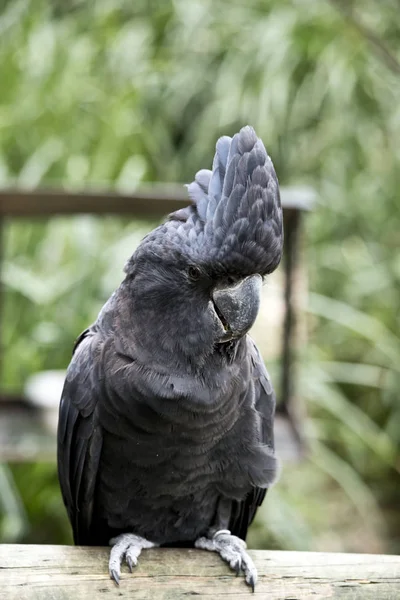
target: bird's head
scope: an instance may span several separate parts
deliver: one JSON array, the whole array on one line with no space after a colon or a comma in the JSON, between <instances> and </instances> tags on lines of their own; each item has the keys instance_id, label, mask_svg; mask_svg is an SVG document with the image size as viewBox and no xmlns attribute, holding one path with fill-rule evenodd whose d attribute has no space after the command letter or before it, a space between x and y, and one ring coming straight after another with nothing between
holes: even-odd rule
<instances>
[{"instance_id":1,"label":"bird's head","mask_svg":"<svg viewBox=\"0 0 400 600\"><path fill-rule=\"evenodd\" d=\"M202 170L197 173L195 181L188 186L188 193L194 204L170 215L167 221L145 237L126 266L126 282L133 300L132 316L145 344L150 343L149 335L154 345L177 355L185 354L198 359L213 352L216 346L242 338L253 325L259 309L262 278L273 271L280 262L283 242L282 213L278 182L273 165L262 142L248 125L232 138L224 136L218 140L212 171Z\"/></svg>"}]
</instances>

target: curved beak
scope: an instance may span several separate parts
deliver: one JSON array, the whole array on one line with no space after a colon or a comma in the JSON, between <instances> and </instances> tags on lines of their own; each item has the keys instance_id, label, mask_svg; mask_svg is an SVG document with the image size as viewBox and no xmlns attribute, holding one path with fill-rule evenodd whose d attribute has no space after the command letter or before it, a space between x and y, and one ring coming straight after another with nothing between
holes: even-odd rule
<instances>
[{"instance_id":1,"label":"curved beak","mask_svg":"<svg viewBox=\"0 0 400 600\"><path fill-rule=\"evenodd\" d=\"M246 278L235 285L215 290L212 296L215 311L224 328L225 332L220 339L218 343L223 343L236 338L240 338L248 332L254 323L258 313L260 305L262 283L262 279L260 275L256 274Z\"/></svg>"}]
</instances>

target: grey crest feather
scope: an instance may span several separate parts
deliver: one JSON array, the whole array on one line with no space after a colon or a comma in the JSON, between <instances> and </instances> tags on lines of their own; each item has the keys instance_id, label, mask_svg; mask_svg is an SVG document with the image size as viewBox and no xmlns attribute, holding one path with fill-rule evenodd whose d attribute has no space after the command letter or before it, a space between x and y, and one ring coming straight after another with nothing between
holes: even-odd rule
<instances>
[{"instance_id":1,"label":"grey crest feather","mask_svg":"<svg viewBox=\"0 0 400 600\"><path fill-rule=\"evenodd\" d=\"M227 136L223 136L217 141L216 148L216 152L213 163L212 174L208 190L208 195L214 198L218 202L220 201L224 182L228 156L231 143L231 138Z\"/></svg>"},{"instance_id":2,"label":"grey crest feather","mask_svg":"<svg viewBox=\"0 0 400 600\"><path fill-rule=\"evenodd\" d=\"M166 222L145 237L127 266L127 272L132 269L136 258L148 252L176 257L185 254L190 260L201 263L207 268L231 272L238 276L245 276L257 273L262 275L272 272L280 262L283 244L283 223L278 181L272 162L267 153L263 144L252 127L246 126L232 138L224 136L217 141L212 171L205 169L198 171L193 182L187 186L189 196L193 204L170 215Z\"/></svg>"},{"instance_id":3,"label":"grey crest feather","mask_svg":"<svg viewBox=\"0 0 400 600\"><path fill-rule=\"evenodd\" d=\"M212 172L204 170L198 172L194 182L188 186L189 195L195 204L198 217L204 224L204 235L200 236L204 249L204 240L208 240L208 251L217 256L219 262L232 269L236 265L240 270L264 273L270 272L275 269L281 258L283 239L282 212L281 208L278 182L272 162L263 144L252 127L246 126L232 138L225 136L220 138L217 143Z\"/></svg>"},{"instance_id":4,"label":"grey crest feather","mask_svg":"<svg viewBox=\"0 0 400 600\"><path fill-rule=\"evenodd\" d=\"M186 186L188 190L189 197L196 205L197 212L201 220L205 221L207 212L208 198L208 191L212 173L210 170L202 169L196 173L195 181Z\"/></svg>"}]
</instances>

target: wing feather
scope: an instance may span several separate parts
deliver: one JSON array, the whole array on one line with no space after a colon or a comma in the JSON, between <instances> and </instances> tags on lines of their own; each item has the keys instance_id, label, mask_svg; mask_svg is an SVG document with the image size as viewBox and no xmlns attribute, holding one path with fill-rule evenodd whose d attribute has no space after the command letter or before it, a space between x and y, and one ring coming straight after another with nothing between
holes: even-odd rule
<instances>
[{"instance_id":1,"label":"wing feather","mask_svg":"<svg viewBox=\"0 0 400 600\"><path fill-rule=\"evenodd\" d=\"M249 337L249 348L251 353L252 369L256 392L256 401L255 406L261 418L262 436L262 442L274 450L273 424L275 409L275 394L267 371L261 356L254 342ZM235 502L232 508L232 514L229 528L233 535L235 535L245 540L247 535L248 529L255 517L257 510L263 502L267 492L267 488L254 487L243 502Z\"/></svg>"},{"instance_id":2,"label":"wing feather","mask_svg":"<svg viewBox=\"0 0 400 600\"><path fill-rule=\"evenodd\" d=\"M90 543L89 535L93 510L93 502L98 468L102 444L102 434L97 415L97 405L101 390L100 383L96 375L97 348L99 344L98 336L92 328L84 331L75 343L73 357L68 370L60 404L58 434L58 453L57 457L59 477L62 494L73 530L75 544Z\"/></svg>"}]
</instances>

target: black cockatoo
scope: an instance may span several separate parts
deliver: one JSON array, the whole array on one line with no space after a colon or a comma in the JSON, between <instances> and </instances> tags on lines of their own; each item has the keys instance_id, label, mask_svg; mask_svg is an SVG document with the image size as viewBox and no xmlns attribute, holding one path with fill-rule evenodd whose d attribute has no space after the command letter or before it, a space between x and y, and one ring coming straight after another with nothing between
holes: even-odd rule
<instances>
[{"instance_id":1,"label":"black cockatoo","mask_svg":"<svg viewBox=\"0 0 400 600\"><path fill-rule=\"evenodd\" d=\"M277 177L263 144L249 125L233 136L218 139L212 171L201 169L187 189L193 204L170 215L168 219L144 238L125 266L126 277L105 305L94 324L78 337L67 373L60 405L58 435L58 470L62 493L77 545L111 545L109 568L111 577L119 584L121 563L124 557L131 571L143 547L185 545L218 552L234 571L243 571L247 583L254 589L258 574L244 544L248 528L278 470L273 438L275 395L259 352L247 333L255 321L259 307L262 278L276 269L281 258L283 239L282 213Z\"/></svg>"}]
</instances>

